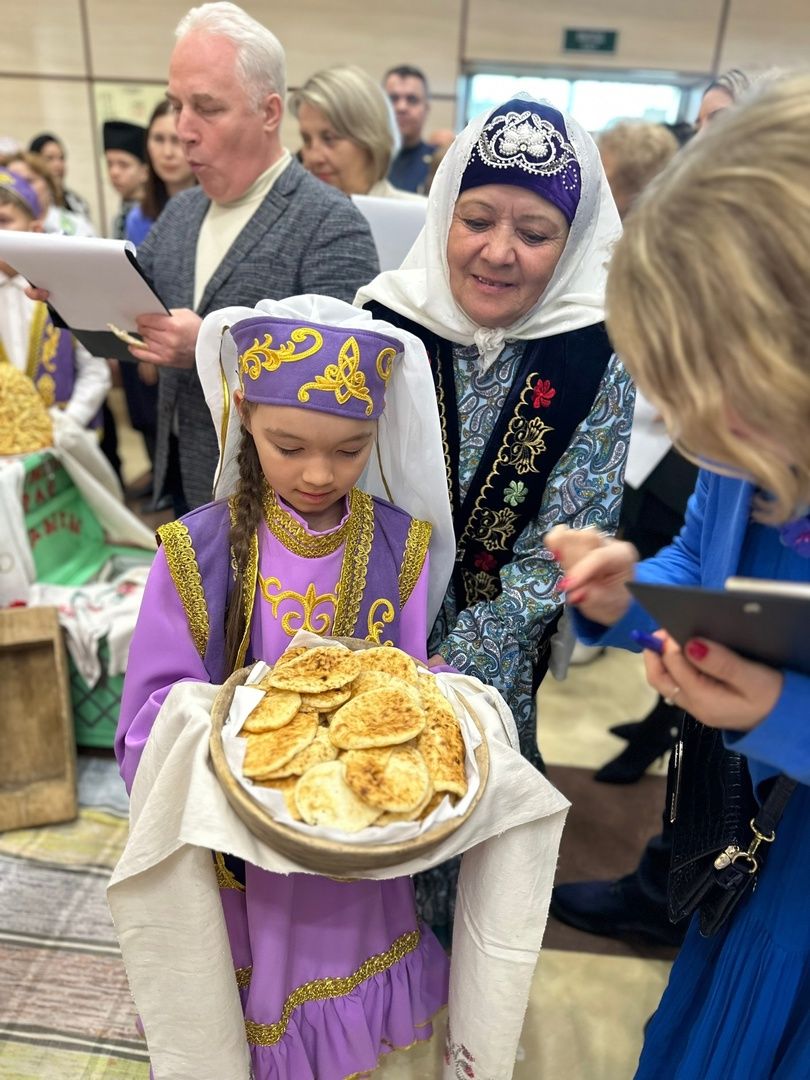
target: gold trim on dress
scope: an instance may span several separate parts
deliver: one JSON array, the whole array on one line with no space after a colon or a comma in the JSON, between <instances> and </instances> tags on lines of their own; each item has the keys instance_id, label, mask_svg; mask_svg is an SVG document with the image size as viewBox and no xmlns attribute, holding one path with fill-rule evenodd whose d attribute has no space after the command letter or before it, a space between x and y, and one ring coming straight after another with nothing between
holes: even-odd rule
<instances>
[{"instance_id":1,"label":"gold trim on dress","mask_svg":"<svg viewBox=\"0 0 810 1080\"><path fill-rule=\"evenodd\" d=\"M270 1046L279 1042L284 1035L294 1011L305 1004L314 1001L320 1001L348 995L364 982L373 977L382 974L415 950L420 944L421 930L417 929L400 935L385 952L370 957L351 975L343 977L327 977L313 980L300 986L289 994L283 1006L280 1019L273 1024L261 1024L245 1018L245 1028L247 1040L251 1045Z\"/></svg>"},{"instance_id":2,"label":"gold trim on dress","mask_svg":"<svg viewBox=\"0 0 810 1080\"><path fill-rule=\"evenodd\" d=\"M424 565L432 532L432 525L428 522L422 520L412 519L406 540L403 559L399 574L399 589L400 609L404 606L415 588Z\"/></svg>"},{"instance_id":3,"label":"gold trim on dress","mask_svg":"<svg viewBox=\"0 0 810 1080\"><path fill-rule=\"evenodd\" d=\"M258 577L258 537L255 531L250 541L248 560L243 577L242 590L242 601L244 612L245 627L236 658L235 670L244 665L250 638L252 616ZM228 501L229 514L232 527L236 525L237 515L236 496L232 496ZM235 554L231 548L234 577L237 573Z\"/></svg>"},{"instance_id":4,"label":"gold trim on dress","mask_svg":"<svg viewBox=\"0 0 810 1080\"><path fill-rule=\"evenodd\" d=\"M247 989L250 985L252 974L252 966L235 969L235 974L237 986L239 990Z\"/></svg>"},{"instance_id":5,"label":"gold trim on dress","mask_svg":"<svg viewBox=\"0 0 810 1080\"><path fill-rule=\"evenodd\" d=\"M339 637L346 637L355 635L361 604L365 589L368 566L374 533L374 504L371 495L353 488L350 514L347 522L348 532L339 581L337 587L337 604L332 635Z\"/></svg>"},{"instance_id":6,"label":"gold trim on dress","mask_svg":"<svg viewBox=\"0 0 810 1080\"><path fill-rule=\"evenodd\" d=\"M378 645L383 644L381 639L384 626L393 622L395 615L394 606L388 598L381 598L374 601L369 608L367 620L367 640L371 641ZM379 619L374 618L379 614Z\"/></svg>"},{"instance_id":7,"label":"gold trim on dress","mask_svg":"<svg viewBox=\"0 0 810 1080\"><path fill-rule=\"evenodd\" d=\"M200 657L204 660L210 633L207 605L202 581L190 534L187 527L179 520L158 527L157 534L164 548L167 564L174 584L185 611L193 641Z\"/></svg>"},{"instance_id":8,"label":"gold trim on dress","mask_svg":"<svg viewBox=\"0 0 810 1080\"><path fill-rule=\"evenodd\" d=\"M238 891L245 892L245 886L239 882L230 870L225 865L223 853L214 850L213 854L215 867L217 884L220 889L230 889ZM238 969L242 971L248 971L251 969Z\"/></svg>"},{"instance_id":9,"label":"gold trim on dress","mask_svg":"<svg viewBox=\"0 0 810 1080\"><path fill-rule=\"evenodd\" d=\"M319 535L314 535L309 532L288 512L280 506L273 490L268 485L264 498L264 513L267 526L274 537L291 553L303 558L320 558L332 554L342 545L348 534L358 492L354 489L349 493L348 514L347 520L334 531Z\"/></svg>"},{"instance_id":10,"label":"gold trim on dress","mask_svg":"<svg viewBox=\"0 0 810 1080\"><path fill-rule=\"evenodd\" d=\"M280 604L285 601L297 602L300 606L300 610L288 610L280 618L282 630L291 637L300 630L305 630L318 635L329 635L337 602L337 593L316 594L314 583L310 582L304 594L291 590L282 590L280 579L270 576L264 577L259 572L258 581L263 597L270 604L274 619L279 619L278 609ZM315 613L318 606L331 604L331 609Z\"/></svg>"}]
</instances>

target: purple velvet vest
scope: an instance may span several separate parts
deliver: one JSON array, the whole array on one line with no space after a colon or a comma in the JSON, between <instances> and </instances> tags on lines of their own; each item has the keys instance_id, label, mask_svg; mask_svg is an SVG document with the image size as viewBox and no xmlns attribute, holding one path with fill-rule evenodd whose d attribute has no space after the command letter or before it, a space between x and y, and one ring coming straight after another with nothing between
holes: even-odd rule
<instances>
[{"instance_id":1,"label":"purple velvet vest","mask_svg":"<svg viewBox=\"0 0 810 1080\"><path fill-rule=\"evenodd\" d=\"M230 540L230 510L226 500L206 505L159 529L158 535L166 550L167 560L176 587L184 605L192 634L212 683L222 683L229 673L225 669L225 619L233 588ZM386 640L398 641L401 606L415 584L423 565L430 533L429 526L415 522L403 511L380 499L372 498L371 503L373 527L358 537L356 553L347 549L346 558L366 567L356 620L343 636L367 638L369 625L377 623ZM388 600L384 615L375 606L381 599ZM246 663L260 658L247 655ZM177 552L186 552L180 560ZM279 568L282 581L284 568Z\"/></svg>"}]
</instances>

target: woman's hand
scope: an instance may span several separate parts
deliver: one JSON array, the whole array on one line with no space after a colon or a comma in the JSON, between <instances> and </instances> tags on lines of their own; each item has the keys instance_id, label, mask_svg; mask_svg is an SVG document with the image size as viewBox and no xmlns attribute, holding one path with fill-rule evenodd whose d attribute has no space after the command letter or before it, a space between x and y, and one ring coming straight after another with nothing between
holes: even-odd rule
<instances>
[{"instance_id":1,"label":"woman's hand","mask_svg":"<svg viewBox=\"0 0 810 1080\"><path fill-rule=\"evenodd\" d=\"M754 728L773 710L781 694L784 678L780 671L762 664L746 660L734 652L717 643L694 639L688 642L683 650L662 630L655 635L665 641L664 653L660 656L650 650L643 651L648 681L662 696L690 713L707 726L738 731L748 731Z\"/></svg>"},{"instance_id":2,"label":"woman's hand","mask_svg":"<svg viewBox=\"0 0 810 1080\"><path fill-rule=\"evenodd\" d=\"M544 544L561 565L565 575L560 586L566 593L566 602L576 607L585 617L605 626L613 625L626 613L632 599L625 583L632 579L639 552L631 544L606 537L594 528L574 530L566 526L556 526L545 535Z\"/></svg>"}]
</instances>

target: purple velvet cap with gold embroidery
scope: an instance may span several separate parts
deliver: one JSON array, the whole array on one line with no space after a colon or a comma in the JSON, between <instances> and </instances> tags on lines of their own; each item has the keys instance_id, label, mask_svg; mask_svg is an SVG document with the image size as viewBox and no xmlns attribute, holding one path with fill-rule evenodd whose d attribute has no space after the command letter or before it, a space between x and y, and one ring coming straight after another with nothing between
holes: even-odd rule
<instances>
[{"instance_id":1,"label":"purple velvet cap with gold embroidery","mask_svg":"<svg viewBox=\"0 0 810 1080\"><path fill-rule=\"evenodd\" d=\"M26 213L30 214L35 220L41 216L41 207L37 196L31 185L25 180L6 168L0 168L0 187L8 192Z\"/></svg>"},{"instance_id":2,"label":"purple velvet cap with gold embroidery","mask_svg":"<svg viewBox=\"0 0 810 1080\"><path fill-rule=\"evenodd\" d=\"M570 141L562 113L550 106L529 99L515 98L498 107L487 120L473 149L461 180L460 191L489 184L505 184L523 187L549 201L561 211L570 225L574 218L581 194L581 171L576 152Z\"/></svg>"},{"instance_id":3,"label":"purple velvet cap with gold embroidery","mask_svg":"<svg viewBox=\"0 0 810 1080\"><path fill-rule=\"evenodd\" d=\"M237 348L239 378L246 400L258 404L270 404L310 409L360 419L377 419L383 411L386 385L391 374L395 358L404 351L401 342L394 338L361 328L326 325L263 315L241 320L229 329Z\"/></svg>"}]
</instances>

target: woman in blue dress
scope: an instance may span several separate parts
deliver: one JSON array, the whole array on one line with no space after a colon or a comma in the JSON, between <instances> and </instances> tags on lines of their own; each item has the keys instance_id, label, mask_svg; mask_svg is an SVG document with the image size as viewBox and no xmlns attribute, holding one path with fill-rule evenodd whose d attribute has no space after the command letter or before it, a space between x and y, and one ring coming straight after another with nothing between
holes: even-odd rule
<instances>
[{"instance_id":1,"label":"woman in blue dress","mask_svg":"<svg viewBox=\"0 0 810 1080\"><path fill-rule=\"evenodd\" d=\"M590 532L551 530L545 543L564 565L567 601L577 609L578 632L585 641L631 647L630 630L652 631L655 625L631 599L624 583L630 579L721 589L731 575L810 583L810 264L806 255L810 244L810 75L781 79L723 117L689 147L633 211L613 259L607 286L608 326L614 344L644 393L658 406L677 444L704 463L681 536L656 556L635 566L635 549ZM727 747L745 756L757 799L762 800L779 772L797 780L755 888L714 936L703 937L694 918L659 1008L649 1026L636 1077L640 1080L792 1080L810 1076L810 857L810 677L752 662L713 641L691 640L681 648L661 630L664 652L644 651L649 682L703 724L721 730Z\"/></svg>"}]
</instances>

